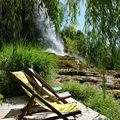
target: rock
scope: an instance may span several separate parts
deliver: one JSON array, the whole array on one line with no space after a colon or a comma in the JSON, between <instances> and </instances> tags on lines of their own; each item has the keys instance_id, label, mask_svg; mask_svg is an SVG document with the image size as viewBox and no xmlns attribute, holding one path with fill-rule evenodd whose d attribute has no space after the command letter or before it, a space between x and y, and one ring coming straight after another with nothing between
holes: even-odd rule
<instances>
[{"instance_id":1,"label":"rock","mask_svg":"<svg viewBox=\"0 0 120 120\"><path fill-rule=\"evenodd\" d=\"M59 75L75 75L84 76L88 76L101 77L101 75L97 72L92 72L84 70L79 70L71 68L72 69L59 69L58 72Z\"/></svg>"},{"instance_id":2,"label":"rock","mask_svg":"<svg viewBox=\"0 0 120 120\"><path fill-rule=\"evenodd\" d=\"M115 98L119 98L120 100L120 90L107 90L108 93L112 94Z\"/></svg>"},{"instance_id":3,"label":"rock","mask_svg":"<svg viewBox=\"0 0 120 120\"><path fill-rule=\"evenodd\" d=\"M116 78L120 78L120 74L115 74L114 77Z\"/></svg>"},{"instance_id":4,"label":"rock","mask_svg":"<svg viewBox=\"0 0 120 120\"><path fill-rule=\"evenodd\" d=\"M87 76L87 74L86 73L81 71L77 71L76 69L60 69L58 73L60 75L76 75L83 76Z\"/></svg>"},{"instance_id":5,"label":"rock","mask_svg":"<svg viewBox=\"0 0 120 120\"><path fill-rule=\"evenodd\" d=\"M120 70L106 70L108 76L109 75L114 76L114 77L120 74Z\"/></svg>"},{"instance_id":6,"label":"rock","mask_svg":"<svg viewBox=\"0 0 120 120\"><path fill-rule=\"evenodd\" d=\"M69 81L73 80L74 81L80 81L78 82L83 83L88 82L96 84L97 83L101 83L102 79L101 81L101 78L97 77L91 77L93 76L87 77L89 76L84 76L72 75L74 76L69 75L65 76L67 75L60 75L58 76L62 79L59 79L59 82ZM56 81L58 79L57 77Z\"/></svg>"},{"instance_id":7,"label":"rock","mask_svg":"<svg viewBox=\"0 0 120 120\"><path fill-rule=\"evenodd\" d=\"M100 89L102 88L102 83L103 79L102 76L104 75L100 74L100 73L98 69L93 66L93 67L85 65L82 61L77 60L76 61L74 57L70 57L67 56L63 57L58 57L58 61L57 62L60 68L58 71L56 79L56 81L62 82L61 83L65 81L79 81L81 83L87 83L92 85ZM120 91L119 93L120 87L120 70L107 70L105 71L106 75L105 76L107 81L106 86L107 86L107 90L109 91L111 90L113 95L115 98L119 98L120 100Z\"/></svg>"},{"instance_id":8,"label":"rock","mask_svg":"<svg viewBox=\"0 0 120 120\"><path fill-rule=\"evenodd\" d=\"M80 70L84 68L87 68L87 64L86 66L83 62L79 60L79 65L78 63L75 58L76 57L62 56L58 56L56 60L56 62L60 68L71 68L80 69Z\"/></svg>"}]
</instances>

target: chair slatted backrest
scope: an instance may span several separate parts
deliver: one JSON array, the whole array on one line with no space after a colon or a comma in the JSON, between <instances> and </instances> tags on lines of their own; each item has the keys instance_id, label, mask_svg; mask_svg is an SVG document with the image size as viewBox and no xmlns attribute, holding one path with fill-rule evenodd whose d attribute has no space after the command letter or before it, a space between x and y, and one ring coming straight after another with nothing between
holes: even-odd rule
<instances>
[{"instance_id":1,"label":"chair slatted backrest","mask_svg":"<svg viewBox=\"0 0 120 120\"><path fill-rule=\"evenodd\" d=\"M36 71L31 68L26 69L25 71L28 75L29 76L33 79L34 79L34 81L40 86L36 86L38 87L38 90L41 85L46 92L48 96L54 95L56 98L64 104L65 103L67 103L67 101L63 99L62 99L58 96L53 88L40 76ZM50 95L50 93L51 93L51 94Z\"/></svg>"}]
</instances>

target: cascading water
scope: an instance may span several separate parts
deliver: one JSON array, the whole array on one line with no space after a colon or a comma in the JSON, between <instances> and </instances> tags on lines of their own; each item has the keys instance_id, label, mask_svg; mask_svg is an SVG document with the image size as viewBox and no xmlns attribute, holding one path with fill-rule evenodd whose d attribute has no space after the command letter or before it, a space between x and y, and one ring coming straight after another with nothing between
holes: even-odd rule
<instances>
[{"instance_id":1,"label":"cascading water","mask_svg":"<svg viewBox=\"0 0 120 120\"><path fill-rule=\"evenodd\" d=\"M38 37L42 37L41 36L45 39L43 40L46 40L46 43L50 45L47 46L49 46L46 50L47 52L51 52L56 54L59 55L63 56L67 54L64 51L64 44L62 40L58 35L56 35L55 27L52 21L50 21L50 18L47 13L47 9L45 7L44 3L39 0L38 1L35 7L35 28L36 28L39 35ZM42 7L39 7L39 3L40 5L42 2Z\"/></svg>"}]
</instances>

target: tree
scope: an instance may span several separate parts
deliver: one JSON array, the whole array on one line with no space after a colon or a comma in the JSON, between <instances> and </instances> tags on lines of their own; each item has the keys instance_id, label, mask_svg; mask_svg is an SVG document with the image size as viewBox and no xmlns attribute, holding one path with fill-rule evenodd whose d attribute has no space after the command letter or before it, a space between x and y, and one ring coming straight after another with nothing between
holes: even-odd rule
<instances>
[{"instance_id":1,"label":"tree","mask_svg":"<svg viewBox=\"0 0 120 120\"><path fill-rule=\"evenodd\" d=\"M63 38L64 38L64 40L66 44L67 45L65 45L68 50L68 52L73 54L80 55L84 57L85 57L87 49L86 51L87 47L87 45L85 33L84 35L80 30L76 30L74 26L67 26L69 27L64 27L64 28L61 33Z\"/></svg>"},{"instance_id":2,"label":"tree","mask_svg":"<svg viewBox=\"0 0 120 120\"><path fill-rule=\"evenodd\" d=\"M72 23L76 23L76 18L80 11L80 1L82 0L64 0L64 2L61 2L61 0L1 0L0 3L0 24L1 28L0 30L1 34L0 35L0 40L2 44L5 41L10 42L14 42L18 41L21 37L25 37L29 40L34 41L36 36L35 34L34 23L34 19L35 15L34 12L34 8L35 4L38 4L39 8L40 9L44 7L47 8L46 16L47 18L47 13L48 14L55 25L56 30L59 31L63 23L67 22L65 21L70 21L72 25ZM97 63L105 65L108 60L109 62L110 68L114 68L115 66L115 62L118 59L117 52L119 48L120 41L119 36L120 38L120 0L90 0L86 0L86 12L85 19L86 17L85 27L86 35L88 36L87 40L88 46L87 52L88 50L88 55L91 55L91 48L90 46L92 45L96 51L97 58L96 59ZM106 54L107 56L110 60L106 59ZM97 45L99 49L95 49L97 48ZM42 1L40 2L38 3L38 1Z\"/></svg>"},{"instance_id":3,"label":"tree","mask_svg":"<svg viewBox=\"0 0 120 120\"><path fill-rule=\"evenodd\" d=\"M79 0L73 0L75 1L70 0L66 0L66 1L64 4L60 2L60 0L22 0L0 0L3 2L0 2L2 7L0 15L2 16L0 20L1 32L1 37L0 35L1 40L5 39L7 41L11 42L15 42L19 40L21 36L22 37L27 37L32 40L36 39L35 38L34 21L34 10L35 4L40 4L38 5L39 9L40 9L44 7L47 8L46 16L47 18L47 14L48 14L55 25L57 31L58 29L58 32L60 27L61 27L63 21L65 20L64 15L69 16L69 20L70 18L73 23L76 19L76 15L77 17L78 12L76 9L79 4ZM70 12L67 12L68 11Z\"/></svg>"},{"instance_id":4,"label":"tree","mask_svg":"<svg viewBox=\"0 0 120 120\"><path fill-rule=\"evenodd\" d=\"M87 0L86 3L86 20L85 24L86 32L88 35L88 39L90 44L94 45L95 43L100 45L99 46L96 50L97 50L97 59L99 59L99 63L105 65L106 63L106 55L108 56L109 60L110 69L112 69L116 66L115 65L117 54L117 52L116 52L118 48L120 33L120 1L118 0L95 0ZM120 58L119 59L120 61Z\"/></svg>"}]
</instances>

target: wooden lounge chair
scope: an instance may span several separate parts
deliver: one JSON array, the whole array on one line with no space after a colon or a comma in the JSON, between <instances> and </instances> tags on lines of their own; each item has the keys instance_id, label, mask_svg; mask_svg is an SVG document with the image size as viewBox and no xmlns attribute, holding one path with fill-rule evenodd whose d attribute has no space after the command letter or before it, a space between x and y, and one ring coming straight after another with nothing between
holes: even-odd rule
<instances>
[{"instance_id":1,"label":"wooden lounge chair","mask_svg":"<svg viewBox=\"0 0 120 120\"><path fill-rule=\"evenodd\" d=\"M43 119L44 120L53 120L61 118L64 120L68 120L67 116L68 117L70 116L74 116L82 113L81 112L78 108L76 102L64 104L59 104L55 102L50 102L44 99L39 93L39 91L36 91L32 85L29 81L32 81L32 79L30 79L30 77L23 72L21 71L17 71L19 72L10 72L11 77L23 88L28 95L29 95L30 99L25 107L21 110L21 114L19 115L17 119L20 120L24 119L24 116L37 112L49 111L57 114L57 115L52 117ZM43 108L45 109L41 111L40 110L38 111L32 111L32 109L36 107L36 106L35 102L36 103Z\"/></svg>"},{"instance_id":2,"label":"wooden lounge chair","mask_svg":"<svg viewBox=\"0 0 120 120\"><path fill-rule=\"evenodd\" d=\"M61 103L59 102L63 103L67 103L68 102L64 99L71 97L71 94L67 92L62 93L58 93L58 95L55 90L41 77L36 71L31 68L29 68L25 70L25 73L33 79L36 83L37 84L39 85L37 85L39 90L39 88L43 89L41 88L45 89L43 90L44 92L42 93L44 93L48 96L54 101L58 103ZM54 100L53 98L54 95ZM56 99L58 100L55 100Z\"/></svg>"}]
</instances>

